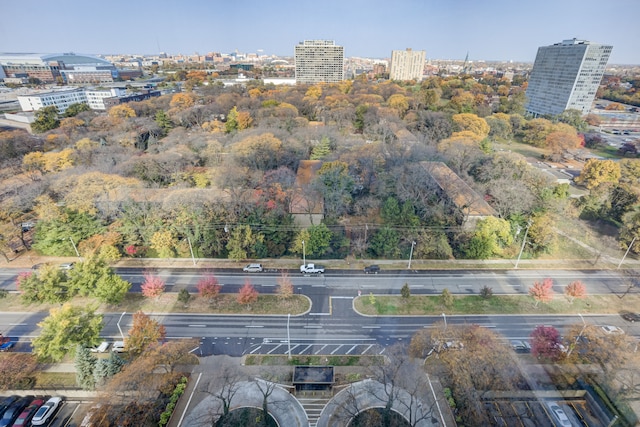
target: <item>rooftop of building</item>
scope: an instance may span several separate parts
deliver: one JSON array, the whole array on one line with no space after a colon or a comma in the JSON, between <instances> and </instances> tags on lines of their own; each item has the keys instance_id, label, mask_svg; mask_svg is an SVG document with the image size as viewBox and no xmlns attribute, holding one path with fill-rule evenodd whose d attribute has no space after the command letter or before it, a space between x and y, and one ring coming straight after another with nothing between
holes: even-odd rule
<instances>
[{"instance_id":1,"label":"rooftop of building","mask_svg":"<svg viewBox=\"0 0 640 427\"><path fill-rule=\"evenodd\" d=\"M0 64L4 65L15 64L26 64L45 65L51 62L62 62L66 65L113 65L108 61L93 55L84 54L66 53L0 53Z\"/></svg>"}]
</instances>

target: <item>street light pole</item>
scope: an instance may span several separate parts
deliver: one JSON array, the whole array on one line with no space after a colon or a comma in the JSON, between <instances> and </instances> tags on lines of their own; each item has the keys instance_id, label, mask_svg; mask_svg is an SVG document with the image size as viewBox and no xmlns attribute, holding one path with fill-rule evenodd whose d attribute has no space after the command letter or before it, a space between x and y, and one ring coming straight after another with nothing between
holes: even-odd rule
<instances>
[{"instance_id":1,"label":"street light pole","mask_svg":"<svg viewBox=\"0 0 640 427\"><path fill-rule=\"evenodd\" d=\"M188 245L189 243L190 252L192 260L194 266L196 266L196 263L192 246L191 242L189 237L187 237Z\"/></svg>"},{"instance_id":2,"label":"street light pole","mask_svg":"<svg viewBox=\"0 0 640 427\"><path fill-rule=\"evenodd\" d=\"M527 224L521 248L515 265L514 268L517 269L518 267L519 262L523 252L524 247L525 247L528 231L532 223L531 219L530 219Z\"/></svg>"},{"instance_id":3,"label":"street light pole","mask_svg":"<svg viewBox=\"0 0 640 427\"><path fill-rule=\"evenodd\" d=\"M447 314L443 313L442 314L444 321L444 328L446 331L447 327L447 322L446 315Z\"/></svg>"},{"instance_id":4,"label":"street light pole","mask_svg":"<svg viewBox=\"0 0 640 427\"><path fill-rule=\"evenodd\" d=\"M567 353L567 355L568 357L571 353L573 349L578 343L583 333L587 326L587 325L582 315L583 314L578 313L578 315L581 319L583 324L583 326L579 334L576 338L576 340L573 346L571 346L571 347Z\"/></svg>"},{"instance_id":5,"label":"street light pole","mask_svg":"<svg viewBox=\"0 0 640 427\"><path fill-rule=\"evenodd\" d=\"M302 240L303 252L303 264L306 268L306 253L305 242L306 241Z\"/></svg>"},{"instance_id":6,"label":"street light pole","mask_svg":"<svg viewBox=\"0 0 640 427\"><path fill-rule=\"evenodd\" d=\"M626 251L623 257L617 267L617 269L619 269L624 261L629 252L633 245L637 237L637 236L633 238Z\"/></svg>"},{"instance_id":7,"label":"street light pole","mask_svg":"<svg viewBox=\"0 0 640 427\"><path fill-rule=\"evenodd\" d=\"M290 330L289 326L290 322L290 312L287 316L287 335L288 353L288 358L290 361L291 357L291 353L290 336Z\"/></svg>"},{"instance_id":8,"label":"street light pole","mask_svg":"<svg viewBox=\"0 0 640 427\"><path fill-rule=\"evenodd\" d=\"M411 249L410 252L410 256L409 258L408 267L406 268L410 269L411 267L412 256L414 248L414 247L416 244L416 242L414 241L412 241Z\"/></svg>"},{"instance_id":9,"label":"street light pole","mask_svg":"<svg viewBox=\"0 0 640 427\"><path fill-rule=\"evenodd\" d=\"M120 323L123 317L126 313L127 312L123 312L120 317L117 323L117 326L118 328L123 341L124 341L125 337L124 336L121 328Z\"/></svg>"},{"instance_id":10,"label":"street light pole","mask_svg":"<svg viewBox=\"0 0 640 427\"><path fill-rule=\"evenodd\" d=\"M81 259L80 255L76 246L75 243L71 237L69 237L70 242L71 242L75 252L78 258Z\"/></svg>"}]
</instances>

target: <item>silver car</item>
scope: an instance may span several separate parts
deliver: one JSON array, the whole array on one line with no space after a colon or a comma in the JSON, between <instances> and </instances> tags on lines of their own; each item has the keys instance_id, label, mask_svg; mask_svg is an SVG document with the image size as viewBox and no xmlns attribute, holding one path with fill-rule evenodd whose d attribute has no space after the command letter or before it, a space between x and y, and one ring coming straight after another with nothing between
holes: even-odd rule
<instances>
[{"instance_id":1,"label":"silver car","mask_svg":"<svg viewBox=\"0 0 640 427\"><path fill-rule=\"evenodd\" d=\"M262 272L263 270L262 264L256 263L251 263L253 264L249 264L243 268L243 272Z\"/></svg>"}]
</instances>

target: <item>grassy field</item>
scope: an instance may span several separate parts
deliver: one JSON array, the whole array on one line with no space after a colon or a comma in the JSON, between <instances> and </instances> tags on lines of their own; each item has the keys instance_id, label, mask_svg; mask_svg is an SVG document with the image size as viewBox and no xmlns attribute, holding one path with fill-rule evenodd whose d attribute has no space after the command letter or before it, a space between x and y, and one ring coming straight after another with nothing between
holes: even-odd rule
<instances>
[{"instance_id":1,"label":"grassy field","mask_svg":"<svg viewBox=\"0 0 640 427\"><path fill-rule=\"evenodd\" d=\"M407 299L397 296L375 296L372 304L370 296L363 296L355 299L354 306L357 311L366 315L440 315L444 313L451 315L491 314L604 314L609 313L613 314L624 310L636 311L640 303L640 294L630 294L623 298L613 295L596 295L581 299L576 299L571 303L564 295L558 295L549 303L541 303L537 305L532 297L521 295L500 295L485 299L478 295L464 296L453 296L453 304L449 306L444 305L441 296L412 295Z\"/></svg>"}]
</instances>

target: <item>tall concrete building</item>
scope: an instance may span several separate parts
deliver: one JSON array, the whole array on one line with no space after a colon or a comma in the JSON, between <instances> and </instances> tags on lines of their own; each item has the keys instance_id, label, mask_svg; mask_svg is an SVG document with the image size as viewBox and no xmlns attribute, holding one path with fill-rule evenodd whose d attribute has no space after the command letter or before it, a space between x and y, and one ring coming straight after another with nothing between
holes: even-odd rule
<instances>
[{"instance_id":1,"label":"tall concrete building","mask_svg":"<svg viewBox=\"0 0 640 427\"><path fill-rule=\"evenodd\" d=\"M295 46L295 75L296 83L318 83L323 82L332 83L344 80L344 47L336 45L334 41L324 40L306 40Z\"/></svg>"},{"instance_id":2,"label":"tall concrete building","mask_svg":"<svg viewBox=\"0 0 640 427\"><path fill-rule=\"evenodd\" d=\"M399 50L392 51L390 72L389 79L394 80L406 81L409 80L422 80L426 54L424 50L420 51L414 51L408 47L405 51Z\"/></svg>"},{"instance_id":3,"label":"tall concrete building","mask_svg":"<svg viewBox=\"0 0 640 427\"><path fill-rule=\"evenodd\" d=\"M526 111L534 116L549 115L557 115L568 109L575 109L585 114L589 112L604 72L607 63L612 50L612 46L598 44L573 38L550 46L539 47L530 77L526 93L528 100L526 106Z\"/></svg>"}]
</instances>

